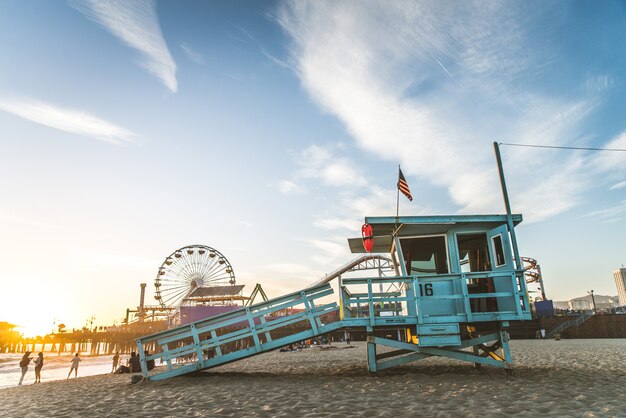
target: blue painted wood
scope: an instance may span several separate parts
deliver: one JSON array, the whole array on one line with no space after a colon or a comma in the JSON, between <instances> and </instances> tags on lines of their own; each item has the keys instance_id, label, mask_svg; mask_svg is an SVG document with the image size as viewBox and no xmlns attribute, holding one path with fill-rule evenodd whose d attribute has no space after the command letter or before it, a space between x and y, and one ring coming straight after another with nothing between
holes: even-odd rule
<instances>
[{"instance_id":1,"label":"blue painted wood","mask_svg":"<svg viewBox=\"0 0 626 418\"><path fill-rule=\"evenodd\" d=\"M211 339L217 342L215 349L217 356L222 356L221 344L219 344L219 339L215 330L212 330L211 333Z\"/></svg>"},{"instance_id":2,"label":"blue painted wood","mask_svg":"<svg viewBox=\"0 0 626 418\"><path fill-rule=\"evenodd\" d=\"M415 344L385 338L379 337L374 337L372 341L376 344L383 345L402 350L419 351L419 346Z\"/></svg>"},{"instance_id":3,"label":"blue painted wood","mask_svg":"<svg viewBox=\"0 0 626 418\"><path fill-rule=\"evenodd\" d=\"M202 350L200 346L200 339L194 324L191 324L191 330L192 330L195 352L196 355L198 359L202 359L203 355Z\"/></svg>"},{"instance_id":4,"label":"blue painted wood","mask_svg":"<svg viewBox=\"0 0 626 418\"><path fill-rule=\"evenodd\" d=\"M204 321L200 321L194 324L198 333L208 333L212 330L219 329L249 321L245 309L236 311L236 315L231 313L214 317L211 322ZM162 344L180 340L184 338L191 338L192 334L190 324L175 329L179 332L174 332L168 331L163 333L168 336L165 338L160 338L158 342ZM329 292L323 292L319 294L313 295L313 299L317 299L319 297L326 296ZM253 318L257 318L265 313L256 311L251 314ZM292 302L292 305L297 305L303 302L300 298ZM289 305L282 307L286 304L281 304L281 310L290 307ZM271 309L270 312L274 312L276 310ZM149 338L153 336L146 336L145 338ZM332 294L332 289L330 289L330 293ZM156 336L161 334L152 334Z\"/></svg>"},{"instance_id":5,"label":"blue painted wood","mask_svg":"<svg viewBox=\"0 0 626 418\"><path fill-rule=\"evenodd\" d=\"M393 367L421 360L433 356L430 354L415 352L409 354L377 362L376 365L377 370L382 370Z\"/></svg>"},{"instance_id":6,"label":"blue painted wood","mask_svg":"<svg viewBox=\"0 0 626 418\"><path fill-rule=\"evenodd\" d=\"M458 322L453 324L423 325L418 326L417 331L418 335L430 335L453 334L459 334L460 331Z\"/></svg>"},{"instance_id":7,"label":"blue painted wood","mask_svg":"<svg viewBox=\"0 0 626 418\"><path fill-rule=\"evenodd\" d=\"M248 328L252 336L254 343L255 348L257 352L261 352L260 341L258 337L254 320L250 312L250 308L246 308L246 315L248 320L249 328Z\"/></svg>"},{"instance_id":8,"label":"blue painted wood","mask_svg":"<svg viewBox=\"0 0 626 418\"><path fill-rule=\"evenodd\" d=\"M418 335L420 347L431 347L454 346L461 346L461 340L460 335Z\"/></svg>"},{"instance_id":9,"label":"blue painted wood","mask_svg":"<svg viewBox=\"0 0 626 418\"><path fill-rule=\"evenodd\" d=\"M316 335L318 332L318 325L315 319L315 317L312 311L311 301L310 303L306 296L306 294L303 290L301 293L304 303L307 315L309 319L309 321L313 330Z\"/></svg>"},{"instance_id":10,"label":"blue painted wood","mask_svg":"<svg viewBox=\"0 0 626 418\"><path fill-rule=\"evenodd\" d=\"M502 348L504 355L505 367L510 368L512 367L512 357L509 344L509 340L510 338L508 332L504 330L499 331L500 337L500 341L502 341Z\"/></svg>"},{"instance_id":11,"label":"blue painted wood","mask_svg":"<svg viewBox=\"0 0 626 418\"><path fill-rule=\"evenodd\" d=\"M274 312L277 308L270 303L263 303L263 309L254 306L209 319L201 321L138 339L138 344L142 346L151 342L158 342L164 351L142 359L145 363L149 359L161 359L168 362L168 369L154 373L148 378L155 380L179 375L233 361L339 329L345 325L341 322L322 325L320 319L322 315L339 310L335 302L317 306L312 302L333 292L330 286L326 284L319 287L302 291L298 294L293 294L290 302L283 297L278 299L278 305L282 309L303 304L306 310L280 319L273 323L265 320L266 312ZM304 320L308 320L311 326L310 330L272 340L269 332ZM243 341L251 337L254 343L253 347L244 347L229 353L223 353L221 346L228 343ZM193 363L182 366L172 365L171 359L195 354ZM205 358L205 354L209 354L211 349L215 350L213 358ZM267 336L264 343L259 338L260 333ZM232 329L237 323L242 329ZM175 343L174 348L168 348Z\"/></svg>"},{"instance_id":12,"label":"blue painted wood","mask_svg":"<svg viewBox=\"0 0 626 418\"><path fill-rule=\"evenodd\" d=\"M143 378L147 377L147 360L145 359L145 355L141 355L140 358L141 367L142 375L145 377ZM137 344L138 352L140 353L144 353L144 348L143 344L139 341Z\"/></svg>"},{"instance_id":13,"label":"blue painted wood","mask_svg":"<svg viewBox=\"0 0 626 418\"><path fill-rule=\"evenodd\" d=\"M449 349L432 347L419 348L421 353L426 353L442 357L445 357L468 362L486 364L497 367L505 368L504 362L499 361L494 359L490 357L485 357L477 356L471 353L467 352Z\"/></svg>"},{"instance_id":14,"label":"blue painted wood","mask_svg":"<svg viewBox=\"0 0 626 418\"><path fill-rule=\"evenodd\" d=\"M368 364L368 368L370 372L377 372L376 350L376 344L372 341L370 341L370 337L373 340L373 336L368 336L367 346Z\"/></svg>"},{"instance_id":15,"label":"blue painted wood","mask_svg":"<svg viewBox=\"0 0 626 418\"><path fill-rule=\"evenodd\" d=\"M484 344L489 342L496 341L500 338L500 334L498 333L490 333L490 334L463 341L461 343L461 348L464 348L474 346L481 344Z\"/></svg>"},{"instance_id":16,"label":"blue painted wood","mask_svg":"<svg viewBox=\"0 0 626 418\"><path fill-rule=\"evenodd\" d=\"M498 223L503 224L507 222L507 215L454 215L432 216L412 216L390 217L365 217L365 222L372 224L389 224L393 225L400 224L449 224L451 225L463 223ZM522 222L523 218L521 214L513 214L512 218L515 224Z\"/></svg>"},{"instance_id":17,"label":"blue painted wood","mask_svg":"<svg viewBox=\"0 0 626 418\"><path fill-rule=\"evenodd\" d=\"M321 299L334 293L328 283L307 289L236 311L140 339L141 344L157 343L165 350L158 355L168 363L166 374L170 376L215 366L343 328L364 329L370 334L381 328L413 328L413 335L419 336L419 344L385 341L370 337L367 344L368 368L373 371L435 355L499 367L509 367L511 358L504 323L510 320L529 319L530 315L522 270L515 270L508 241L507 217L503 215L404 217L366 218L383 229L399 224L422 224L419 228L405 229L411 233L426 233L429 222L438 225L436 234L446 237L450 273L407 276L401 248L402 242L399 236L394 236L393 247L399 250L393 255L403 276L389 277L342 278L340 284L339 303L319 303ZM468 233L485 233L487 237L501 235L506 248L504 252L506 262L492 271L462 273L456 236L457 232ZM459 332L459 323L500 322L504 331L462 341ZM471 347L478 353L480 345L498 341L502 346L502 358L485 348L483 357L458 349ZM471 312L478 307L471 300L497 298L498 312ZM272 337L272 333L280 334L296 323L307 323L310 329L281 337ZM388 345L399 350L398 354L380 354L383 361L377 362L376 343ZM171 360L195 353L194 365L174 366ZM468 281L475 282L488 281L495 286L487 293L473 293L480 289L487 289L487 285L468 288ZM330 312L339 312L340 321L323 325L321 316ZM272 317L276 312L303 307L303 311L277 318ZM381 291L393 282L401 290ZM221 347L236 344L236 350L226 353ZM521 215L513 215L513 223L521 223ZM488 238L490 254L495 244Z\"/></svg>"},{"instance_id":18,"label":"blue painted wood","mask_svg":"<svg viewBox=\"0 0 626 418\"><path fill-rule=\"evenodd\" d=\"M274 299L271 301L258 303L252 306L256 316L265 315L282 310L286 308L295 306L303 302L301 298L301 292L296 292ZM204 320L198 321L195 324L197 329L201 332L208 332L213 327L222 327L235 324L239 321L245 321L245 308L240 309L223 314ZM308 299L315 299L334 294L330 284L326 283L313 288L304 289ZM162 340L166 341L168 337L173 336L181 337L181 330L185 329L189 330L189 326L182 326L170 330L148 335L141 338L149 338L156 335L160 336ZM186 337L191 337L190 332Z\"/></svg>"}]
</instances>

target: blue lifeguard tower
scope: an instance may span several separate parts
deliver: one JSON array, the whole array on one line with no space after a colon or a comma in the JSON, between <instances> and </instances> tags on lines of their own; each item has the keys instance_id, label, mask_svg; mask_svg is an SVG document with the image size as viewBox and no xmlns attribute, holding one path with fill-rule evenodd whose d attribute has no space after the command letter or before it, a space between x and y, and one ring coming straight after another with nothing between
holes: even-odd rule
<instances>
[{"instance_id":1,"label":"blue lifeguard tower","mask_svg":"<svg viewBox=\"0 0 626 418\"><path fill-rule=\"evenodd\" d=\"M440 356L511 369L511 357L508 344L508 321L531 319L523 267L517 265L515 237L509 228L509 222L514 225L522 221L521 215L458 215L454 216L367 217L364 221L372 227L375 240L373 252L386 252L390 254L397 277L345 279L341 281L341 318L346 324L355 323L365 327L370 334L368 338L368 361L370 372L432 356ZM400 341L374 336L376 329L391 325L404 325L404 340ZM355 253L364 252L361 238L349 239L350 249ZM379 355L376 351L377 345L386 345L398 350ZM367 285L367 292L352 293L350 289L359 285ZM388 288L391 283L395 291L380 291L380 286ZM355 306L368 306L367 313Z\"/></svg>"},{"instance_id":2,"label":"blue lifeguard tower","mask_svg":"<svg viewBox=\"0 0 626 418\"><path fill-rule=\"evenodd\" d=\"M353 253L367 253L303 290L237 310L137 339L144 377L153 381L214 367L336 331L358 331L367 334L368 368L372 372L434 356L445 357L470 362L476 366L489 365L512 371L508 329L510 321L531 319L523 265L516 244L515 226L522 221L522 216L511 213L499 155L498 143L494 143L506 209L506 215L400 216L364 218L372 235L347 240ZM380 272L376 277L345 277L346 272L375 268ZM167 365L148 374L147 361L159 359ZM338 294L334 294L331 284L336 278ZM390 270L392 274L380 275L383 268ZM378 345L392 348L377 352ZM151 350L154 354L144 355L144 350ZM369 240L367 251L364 240Z\"/></svg>"},{"instance_id":3,"label":"blue lifeguard tower","mask_svg":"<svg viewBox=\"0 0 626 418\"><path fill-rule=\"evenodd\" d=\"M478 366L485 364L510 370L512 365L508 333L509 321L531 319L523 267L515 263L520 260L511 227L522 221L521 215L457 215L451 216L368 217L364 221L372 226L375 243L372 252L390 254L390 259L364 254L349 265L353 267L386 259L394 274L385 276L343 278L340 274L331 276L306 289L231 312L137 339L145 377L154 381L216 366L340 330L367 332L368 366L371 372L433 356L447 357L473 363ZM158 359L168 366L148 375L145 362ZM353 253L365 253L361 237L347 240ZM329 300L334 293L330 282L337 278L338 300ZM376 352L379 345L393 348L380 353ZM156 352L147 356L143 355L145 349ZM185 359L179 365L176 359Z\"/></svg>"}]
</instances>

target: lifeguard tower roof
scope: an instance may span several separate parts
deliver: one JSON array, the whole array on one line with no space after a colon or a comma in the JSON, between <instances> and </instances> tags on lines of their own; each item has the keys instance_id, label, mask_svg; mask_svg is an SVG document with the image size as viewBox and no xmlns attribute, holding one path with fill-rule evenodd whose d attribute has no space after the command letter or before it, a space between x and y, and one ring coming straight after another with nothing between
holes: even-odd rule
<instances>
[{"instance_id":1,"label":"lifeguard tower roof","mask_svg":"<svg viewBox=\"0 0 626 418\"><path fill-rule=\"evenodd\" d=\"M373 253L390 253L394 230L398 236L407 236L445 233L451 229L469 229L488 230L507 223L507 215L491 214L493 215L442 215L434 216L366 217L364 221L372 226L374 241ZM362 237L348 239L349 246L352 253L366 253L363 244ZM512 218L515 226L522 221L522 214L513 214Z\"/></svg>"}]
</instances>

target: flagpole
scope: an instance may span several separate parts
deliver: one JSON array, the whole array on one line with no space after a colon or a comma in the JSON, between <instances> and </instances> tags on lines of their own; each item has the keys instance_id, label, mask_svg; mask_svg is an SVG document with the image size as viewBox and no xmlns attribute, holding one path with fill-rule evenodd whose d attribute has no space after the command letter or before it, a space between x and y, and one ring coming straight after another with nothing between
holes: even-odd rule
<instances>
[{"instance_id":1,"label":"flagpole","mask_svg":"<svg viewBox=\"0 0 626 418\"><path fill-rule=\"evenodd\" d=\"M397 191L397 204L396 219L396 223L397 223L399 216L399 195L400 191L399 187L396 187ZM399 165L399 174L400 172L400 163ZM398 182L399 180L399 175L398 173Z\"/></svg>"}]
</instances>

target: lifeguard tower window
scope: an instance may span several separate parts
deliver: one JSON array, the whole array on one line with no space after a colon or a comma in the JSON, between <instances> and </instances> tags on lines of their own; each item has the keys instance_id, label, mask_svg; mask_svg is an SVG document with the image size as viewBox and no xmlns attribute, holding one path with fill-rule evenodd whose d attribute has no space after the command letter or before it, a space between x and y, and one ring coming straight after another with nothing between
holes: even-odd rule
<instances>
[{"instance_id":1,"label":"lifeguard tower window","mask_svg":"<svg viewBox=\"0 0 626 418\"><path fill-rule=\"evenodd\" d=\"M460 235L457 235L457 240L459 255L461 273L487 271L491 271L491 264L489 258L488 244L486 234L464 234Z\"/></svg>"},{"instance_id":2,"label":"lifeguard tower window","mask_svg":"<svg viewBox=\"0 0 626 418\"><path fill-rule=\"evenodd\" d=\"M449 273L448 260L446 246L446 241L444 236L431 236L427 237L423 237L401 238L401 244L402 252L406 265L406 270L408 275L445 274Z\"/></svg>"},{"instance_id":3,"label":"lifeguard tower window","mask_svg":"<svg viewBox=\"0 0 626 418\"><path fill-rule=\"evenodd\" d=\"M492 241L494 250L494 256L495 260L494 260L496 267L500 267L505 265L506 261L504 253L504 249L502 241L502 235L497 235L492 237Z\"/></svg>"}]
</instances>

